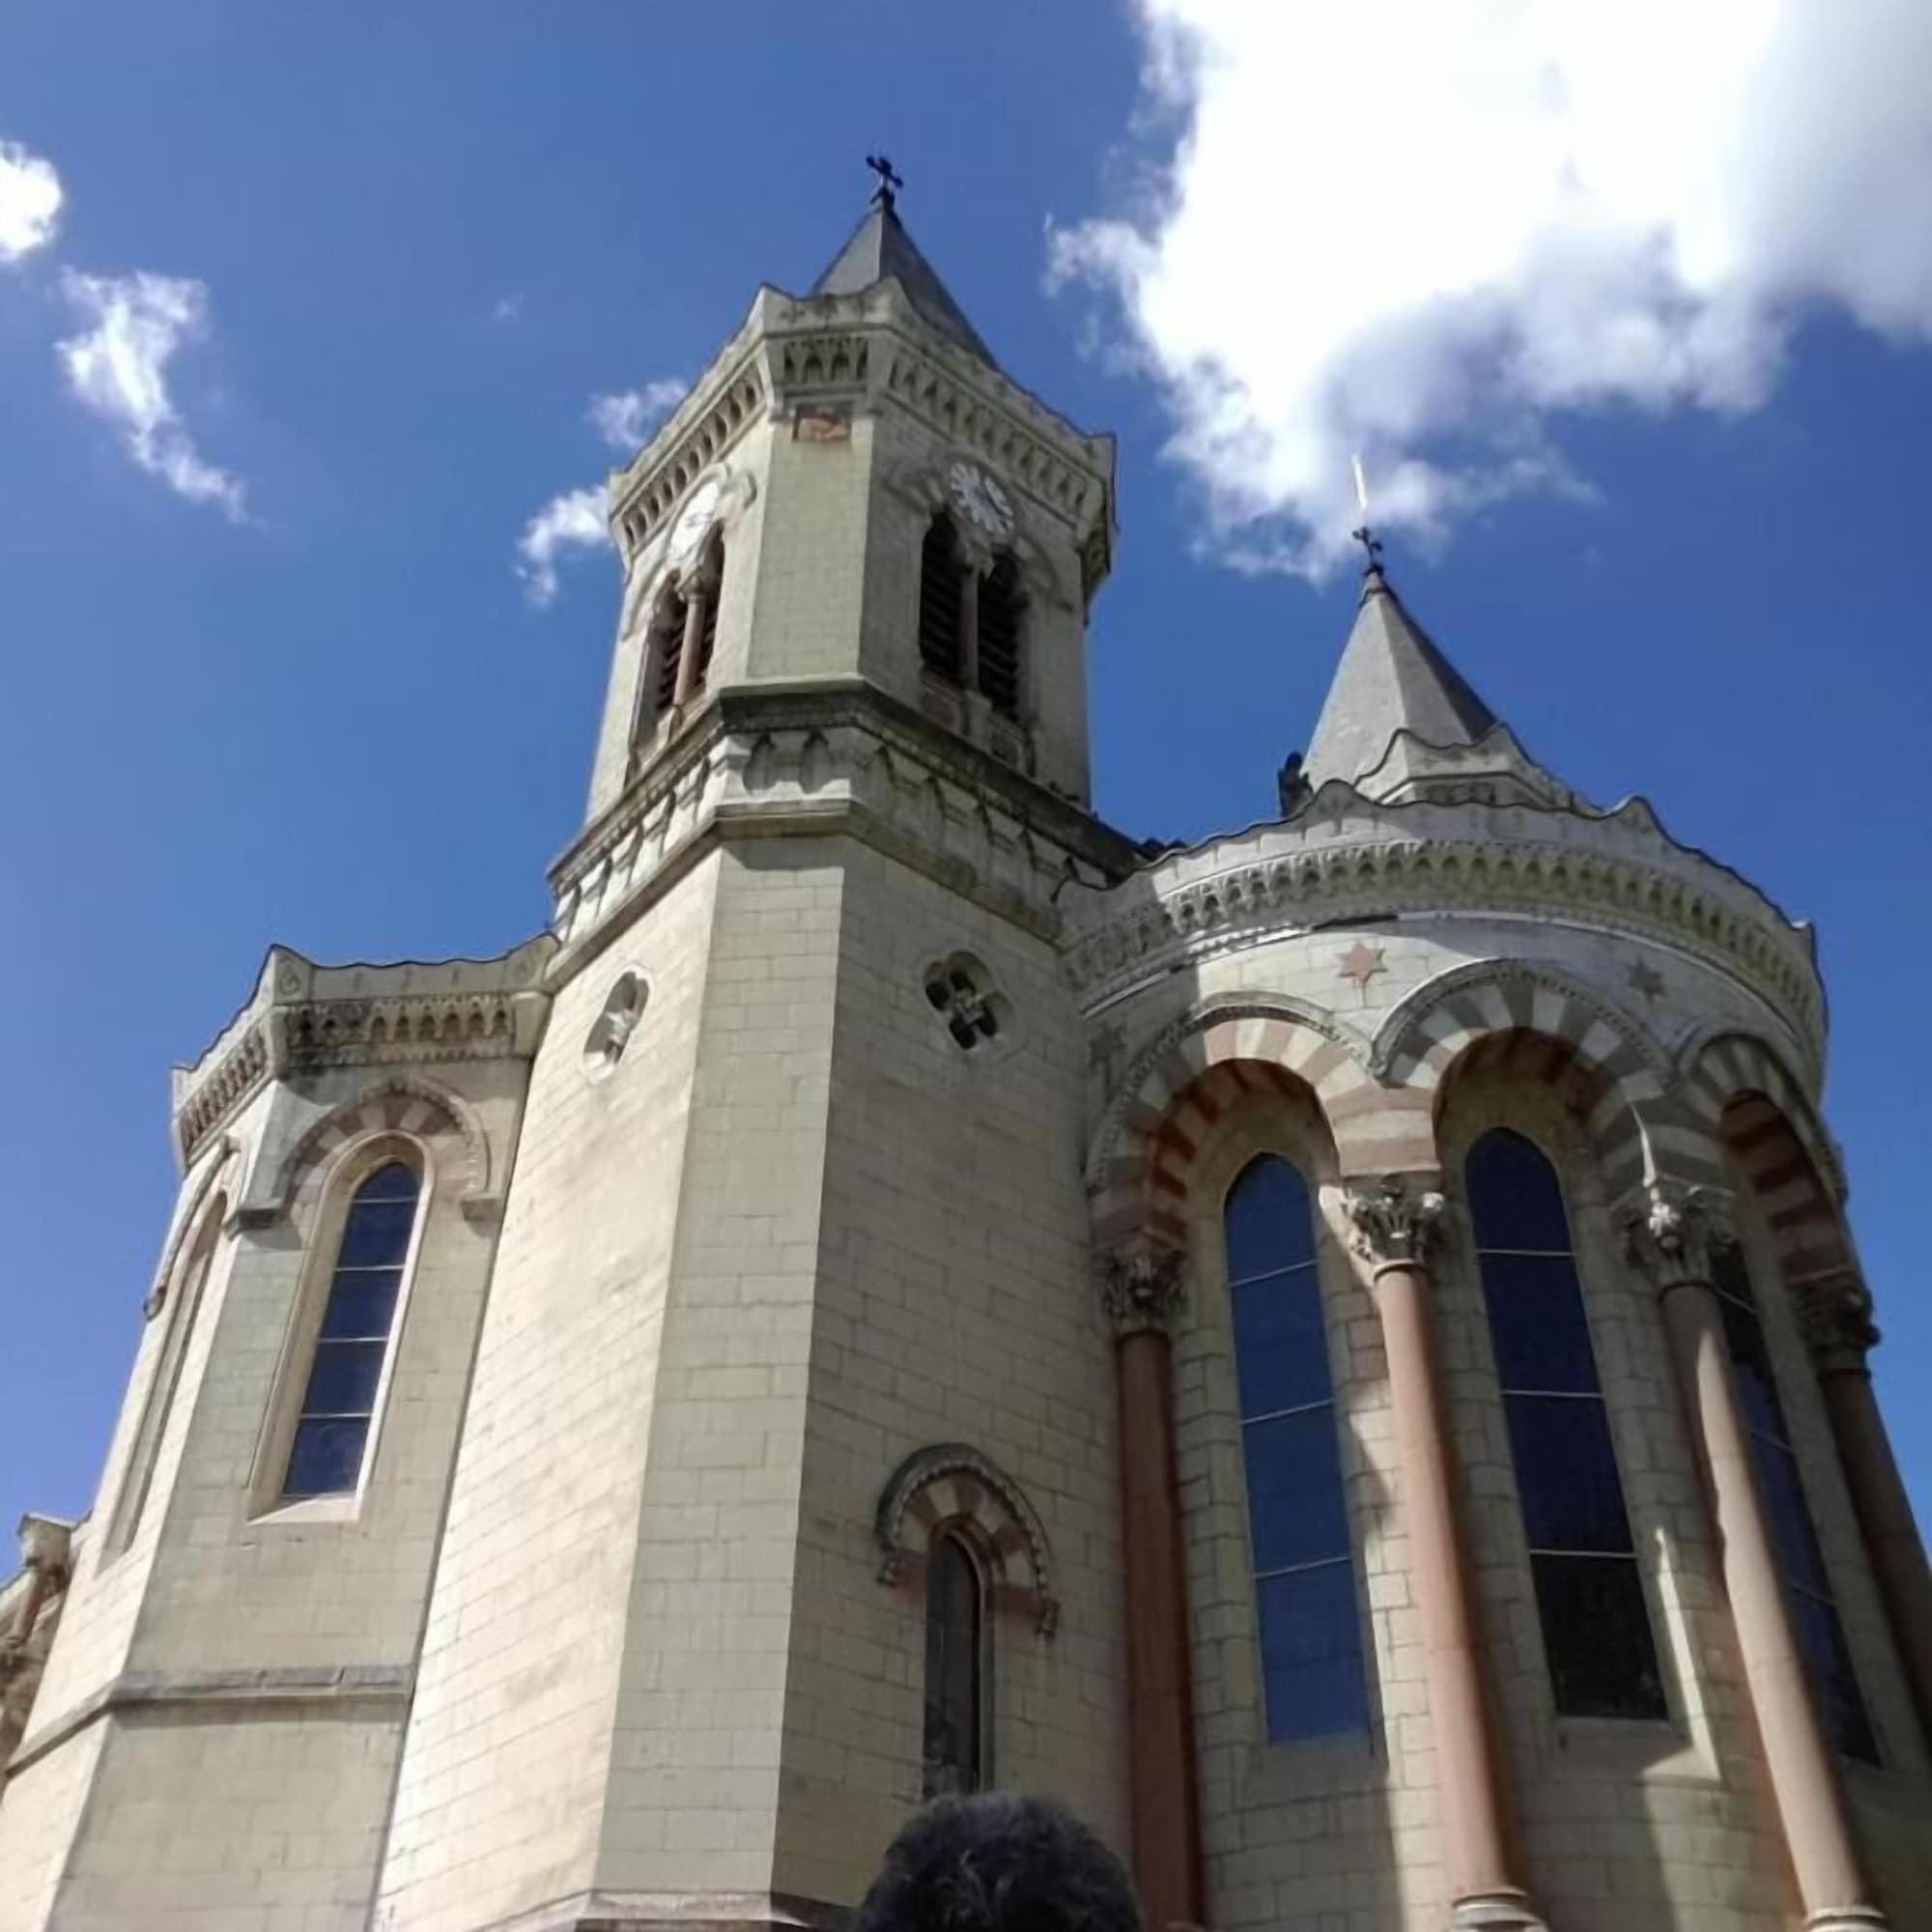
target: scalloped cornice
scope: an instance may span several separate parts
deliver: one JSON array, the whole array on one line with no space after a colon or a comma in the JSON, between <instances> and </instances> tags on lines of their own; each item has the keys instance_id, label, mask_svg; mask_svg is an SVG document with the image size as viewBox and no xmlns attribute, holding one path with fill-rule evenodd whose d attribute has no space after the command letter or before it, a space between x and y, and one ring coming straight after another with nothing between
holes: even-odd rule
<instances>
[{"instance_id":1,"label":"scalloped cornice","mask_svg":"<svg viewBox=\"0 0 1932 1932\"><path fill-rule=\"evenodd\" d=\"M1293 818L1162 857L1110 890L1065 895L1066 961L1075 984L1094 1007L1152 974L1285 936L1376 915L1437 912L1551 919L1657 939L1726 973L1769 1004L1821 1060L1826 1011L1810 930L1788 921L1771 900L1732 870L1671 838L1641 798L1603 813L1529 804L1378 803L1332 782Z\"/></svg>"}]
</instances>

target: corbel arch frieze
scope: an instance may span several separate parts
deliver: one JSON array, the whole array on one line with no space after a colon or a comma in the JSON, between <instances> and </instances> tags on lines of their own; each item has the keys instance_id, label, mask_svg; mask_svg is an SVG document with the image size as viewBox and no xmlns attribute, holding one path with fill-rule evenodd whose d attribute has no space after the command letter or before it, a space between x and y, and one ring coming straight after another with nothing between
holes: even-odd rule
<instances>
[{"instance_id":1,"label":"corbel arch frieze","mask_svg":"<svg viewBox=\"0 0 1932 1932\"><path fill-rule=\"evenodd\" d=\"M1246 1097L1308 1092L1322 1114L1346 1170L1358 1139L1377 1143L1366 1164L1412 1165L1385 1151L1388 1131L1405 1132L1406 1095L1378 1087L1369 1069L1369 1042L1356 1030L1322 1009L1285 994L1232 995L1191 1009L1171 1022L1134 1056L1110 1097L1090 1145L1086 1175L1095 1241L1104 1252L1172 1248L1182 1238L1172 1204L1185 1194L1188 1170L1205 1132L1227 1107Z\"/></svg>"},{"instance_id":2,"label":"corbel arch frieze","mask_svg":"<svg viewBox=\"0 0 1932 1932\"><path fill-rule=\"evenodd\" d=\"M468 1219L487 1219L497 1204L490 1191L491 1164L488 1136L472 1107L457 1094L435 1083L408 1074L388 1077L322 1116L300 1135L280 1161L267 1189L242 1210L242 1219L258 1225L288 1218L321 1187L325 1171L334 1156L351 1143L384 1132L410 1134L429 1142L453 1137L460 1145L461 1207Z\"/></svg>"},{"instance_id":3,"label":"corbel arch frieze","mask_svg":"<svg viewBox=\"0 0 1932 1932\"><path fill-rule=\"evenodd\" d=\"M1054 1634L1061 1607L1053 1593L1050 1551L1043 1524L1018 1484L982 1452L963 1442L928 1444L900 1463L880 1494L874 1527L881 1582L898 1587L923 1577L929 1548L940 1533L964 1531L988 1570L989 1599L996 1612L1027 1615L1041 1635Z\"/></svg>"},{"instance_id":4,"label":"corbel arch frieze","mask_svg":"<svg viewBox=\"0 0 1932 1932\"><path fill-rule=\"evenodd\" d=\"M170 1233L143 1306L144 1316L150 1321L163 1309L182 1258L207 1206L229 1175L240 1154L240 1145L232 1135L224 1133L205 1156L199 1173Z\"/></svg>"},{"instance_id":5,"label":"corbel arch frieze","mask_svg":"<svg viewBox=\"0 0 1932 1932\"><path fill-rule=\"evenodd\" d=\"M1690 1126L1666 1051L1635 1018L1606 995L1550 967L1483 959L1446 970L1411 992L1391 1010L1378 1032L1371 1063L1379 1077L1439 1102L1456 1068L1481 1043L1512 1035L1534 1035L1560 1043L1593 1084L1586 1121L1613 1201L1662 1170L1692 1185L1721 1185L1721 1167L1705 1138Z\"/></svg>"}]
</instances>

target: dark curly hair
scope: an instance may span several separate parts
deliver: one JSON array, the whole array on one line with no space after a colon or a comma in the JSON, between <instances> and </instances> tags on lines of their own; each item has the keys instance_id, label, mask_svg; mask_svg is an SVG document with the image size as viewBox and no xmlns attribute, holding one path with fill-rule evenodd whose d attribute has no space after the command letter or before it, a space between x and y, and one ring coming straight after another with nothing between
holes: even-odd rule
<instances>
[{"instance_id":1,"label":"dark curly hair","mask_svg":"<svg viewBox=\"0 0 1932 1932\"><path fill-rule=\"evenodd\" d=\"M1120 1860L1090 1828L1064 1807L1042 1798L991 1793L937 1800L915 1815L896 1835L852 1924L851 1932L1140 1932L1141 1919L1132 1885Z\"/></svg>"}]
</instances>

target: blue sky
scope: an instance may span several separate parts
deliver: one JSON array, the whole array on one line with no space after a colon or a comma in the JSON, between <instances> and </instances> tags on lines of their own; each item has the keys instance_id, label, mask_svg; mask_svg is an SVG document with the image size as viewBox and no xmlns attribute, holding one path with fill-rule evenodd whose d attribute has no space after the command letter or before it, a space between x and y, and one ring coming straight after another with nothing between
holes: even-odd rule
<instances>
[{"instance_id":1,"label":"blue sky","mask_svg":"<svg viewBox=\"0 0 1932 1932\"><path fill-rule=\"evenodd\" d=\"M1379 406L1335 405L1310 469L1252 460L1363 363L1334 291L1408 207L1399 168L1374 182L1233 144L1246 165L1223 177L1161 177L1187 104L1147 97L1135 19L1102 0L982 5L969 33L944 9L646 8L275 10L210 3L0 11L0 139L49 162L65 189L56 235L0 269L0 616L10 685L0 720L0 1009L13 1018L14 1104L0 1118L0 1192L8 1210L0 1513L85 1508L122 1387L172 1192L166 1067L194 1056L248 991L271 939L327 960L498 952L542 924L545 867L578 824L617 589L608 554L566 553L547 607L515 573L518 534L550 498L597 482L612 459L586 414L591 398L697 372L765 281L806 286L864 207L868 148L900 161L908 224L1008 368L1075 420L1122 438L1120 562L1093 623L1098 807L1131 833L1191 838L1267 814L1281 754L1305 741L1351 609L1350 582L1239 563L1321 565L1335 439L1357 429L1393 476L1391 558L1410 604L1536 753L1590 796L1649 795L1676 834L1721 856L1820 929L1835 1022L1829 1113L1849 1155L1855 1222L1889 1339L1875 1359L1908 1480L1932 1507L1932 1414L1911 1398L1932 1365L1918 1208L1932 1087L1917 1070L1917 974L1932 948L1926 890L1929 603L1919 563L1932 373L1907 288L1898 314L1826 267L1761 296L1777 340L1660 389L1580 369L1510 389L1478 355L1406 420L1434 465L1401 469L1403 424ZM71 383L57 349L100 320L75 277L141 272L203 286L201 330L165 364L173 418L151 430L149 469ZM1204 340L1236 361L1287 343L1314 374L1297 388L1250 370L1251 435L1205 440L1187 356ZM1108 217L1138 219L1144 237L1220 181L1211 237L1129 271ZM1265 286L1283 327L1223 339L1149 276L1190 290ZM1351 211L1324 249L1305 233L1313 206ZM1179 423L1196 457L1162 454Z\"/></svg>"}]
</instances>

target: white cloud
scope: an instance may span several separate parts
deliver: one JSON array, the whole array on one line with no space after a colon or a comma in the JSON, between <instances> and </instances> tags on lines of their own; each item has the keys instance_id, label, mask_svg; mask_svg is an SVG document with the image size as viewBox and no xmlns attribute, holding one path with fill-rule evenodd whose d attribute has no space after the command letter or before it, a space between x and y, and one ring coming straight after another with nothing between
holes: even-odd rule
<instances>
[{"instance_id":1,"label":"white cloud","mask_svg":"<svg viewBox=\"0 0 1932 1932\"><path fill-rule=\"evenodd\" d=\"M524 581L529 601L540 608L549 605L559 591L558 560L566 553L606 547L610 542L606 518L606 491L600 486L592 486L555 496L527 522L519 541L517 573Z\"/></svg>"},{"instance_id":2,"label":"white cloud","mask_svg":"<svg viewBox=\"0 0 1932 1932\"><path fill-rule=\"evenodd\" d=\"M592 396L587 412L589 421L607 444L622 453L633 454L644 443L648 433L684 398L688 385L679 378L665 378L646 383L641 388Z\"/></svg>"},{"instance_id":3,"label":"white cloud","mask_svg":"<svg viewBox=\"0 0 1932 1932\"><path fill-rule=\"evenodd\" d=\"M62 290L71 304L94 323L91 328L57 345L71 390L86 407L122 431L133 460L187 498L218 504L234 522L244 516L242 482L233 474L206 462L198 453L166 384L168 365L183 346L205 336L208 290L198 281L139 272L123 276L92 276L69 270L62 276Z\"/></svg>"},{"instance_id":4,"label":"white cloud","mask_svg":"<svg viewBox=\"0 0 1932 1932\"><path fill-rule=\"evenodd\" d=\"M1320 574L1343 556L1354 512L1349 457L1365 451L1378 524L1437 533L1474 505L1520 489L1579 488L1553 443L1563 412L1609 408L1750 410L1774 388L1789 332L1806 305L1833 305L1871 329L1911 341L1932 335L1932 14L1919 0L1139 0L1147 56L1141 130L1168 141L1138 208L1051 234L1053 279L1081 278L1119 297L1133 352L1166 387L1176 417L1172 450L1203 481L1214 534L1239 561Z\"/></svg>"},{"instance_id":5,"label":"white cloud","mask_svg":"<svg viewBox=\"0 0 1932 1932\"><path fill-rule=\"evenodd\" d=\"M11 265L48 243L54 236L64 197L63 185L52 163L16 143L0 140L0 265Z\"/></svg>"},{"instance_id":6,"label":"white cloud","mask_svg":"<svg viewBox=\"0 0 1932 1932\"><path fill-rule=\"evenodd\" d=\"M491 313L491 320L500 325L514 325L522 320L525 309L526 298L522 291L513 291L499 297L494 304Z\"/></svg>"}]
</instances>

